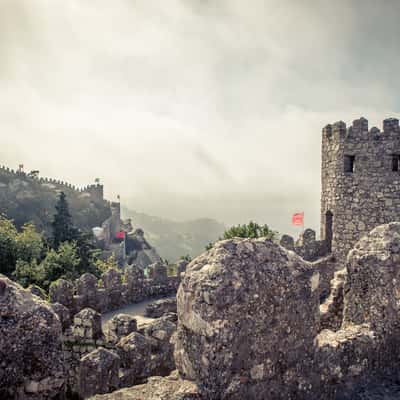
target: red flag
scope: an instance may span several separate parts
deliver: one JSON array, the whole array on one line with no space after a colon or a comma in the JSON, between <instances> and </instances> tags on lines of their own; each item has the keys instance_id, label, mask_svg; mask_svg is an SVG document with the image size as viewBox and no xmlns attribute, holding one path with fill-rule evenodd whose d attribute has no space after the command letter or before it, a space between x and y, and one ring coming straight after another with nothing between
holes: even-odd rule
<instances>
[{"instance_id":1,"label":"red flag","mask_svg":"<svg viewBox=\"0 0 400 400\"><path fill-rule=\"evenodd\" d=\"M123 231L118 232L116 234L116 238L119 239L124 239L125 237L125 232Z\"/></svg>"},{"instance_id":2,"label":"red flag","mask_svg":"<svg viewBox=\"0 0 400 400\"><path fill-rule=\"evenodd\" d=\"M302 213L297 213L293 214L292 219L292 224L296 226L303 226L304 222L304 212L300 212Z\"/></svg>"}]
</instances>

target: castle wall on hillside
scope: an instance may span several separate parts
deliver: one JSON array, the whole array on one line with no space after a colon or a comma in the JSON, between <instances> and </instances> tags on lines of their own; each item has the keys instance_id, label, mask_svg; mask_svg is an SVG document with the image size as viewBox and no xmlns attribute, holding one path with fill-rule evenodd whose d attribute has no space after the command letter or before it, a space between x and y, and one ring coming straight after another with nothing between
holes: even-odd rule
<instances>
[{"instance_id":1,"label":"castle wall on hillside","mask_svg":"<svg viewBox=\"0 0 400 400\"><path fill-rule=\"evenodd\" d=\"M65 191L72 191L78 194L82 194L86 193L90 195L94 199L100 201L104 201L104 189L103 185L99 184L93 184L82 187L78 187L67 182L51 178L47 178L39 177L34 174L16 170L11 169L5 166L0 166L0 179L2 175L10 180L15 179L31 180L31 181L44 185L53 186L55 189Z\"/></svg>"},{"instance_id":2,"label":"castle wall on hillside","mask_svg":"<svg viewBox=\"0 0 400 400\"><path fill-rule=\"evenodd\" d=\"M383 131L375 127L368 129L368 121L364 118L360 118L347 128L345 123L341 121L325 127L322 132L322 160L321 177L322 181L321 204L321 238L326 240L329 250L340 259L344 259L349 251L359 239L378 225L400 220L400 135L399 120L392 118L383 121Z\"/></svg>"}]
</instances>

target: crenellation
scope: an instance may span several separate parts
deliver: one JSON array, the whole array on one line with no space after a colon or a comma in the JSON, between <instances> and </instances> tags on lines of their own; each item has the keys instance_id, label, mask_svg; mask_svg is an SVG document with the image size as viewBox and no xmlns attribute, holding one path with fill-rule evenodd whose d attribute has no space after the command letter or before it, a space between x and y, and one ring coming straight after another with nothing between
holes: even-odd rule
<instances>
[{"instance_id":1,"label":"crenellation","mask_svg":"<svg viewBox=\"0 0 400 400\"><path fill-rule=\"evenodd\" d=\"M367 133L368 133L368 120L363 117L362 117L359 119L354 120L352 126L352 130L353 134L357 135L361 135Z\"/></svg>"},{"instance_id":2,"label":"crenellation","mask_svg":"<svg viewBox=\"0 0 400 400\"><path fill-rule=\"evenodd\" d=\"M398 119L394 118L388 118L383 121L383 132L386 134L391 133L393 132L398 133L400 132L399 121Z\"/></svg>"},{"instance_id":3,"label":"crenellation","mask_svg":"<svg viewBox=\"0 0 400 400\"><path fill-rule=\"evenodd\" d=\"M343 141L342 134L345 124L341 122L334 124L334 132L340 133L332 136L322 135L322 157L321 234L321 239L327 239L331 244L332 251L343 260L347 253L360 238L379 224L386 223L400 218L400 199L397 194L400 187L400 149L399 120L395 118L390 118L383 121L383 134L375 127L368 132L368 121L363 117L354 121Z\"/></svg>"},{"instance_id":4,"label":"crenellation","mask_svg":"<svg viewBox=\"0 0 400 400\"><path fill-rule=\"evenodd\" d=\"M323 135L327 136L331 136L332 134L332 126L333 125L329 124L325 126L322 131Z\"/></svg>"},{"instance_id":5,"label":"crenellation","mask_svg":"<svg viewBox=\"0 0 400 400\"><path fill-rule=\"evenodd\" d=\"M346 123L342 121L336 121L332 126L332 134L337 136L344 137L346 134Z\"/></svg>"},{"instance_id":6,"label":"crenellation","mask_svg":"<svg viewBox=\"0 0 400 400\"><path fill-rule=\"evenodd\" d=\"M48 185L52 185L56 186L58 190L72 191L78 193L89 193L94 200L99 201L105 201L104 196L104 186L98 183L87 185L83 187L78 187L68 182L58 179L51 178L45 177L40 177L36 174L28 174L22 171L16 171L5 166L0 166L0 170L3 174L9 175L9 178L21 179L21 177L31 182L35 181L40 184Z\"/></svg>"}]
</instances>

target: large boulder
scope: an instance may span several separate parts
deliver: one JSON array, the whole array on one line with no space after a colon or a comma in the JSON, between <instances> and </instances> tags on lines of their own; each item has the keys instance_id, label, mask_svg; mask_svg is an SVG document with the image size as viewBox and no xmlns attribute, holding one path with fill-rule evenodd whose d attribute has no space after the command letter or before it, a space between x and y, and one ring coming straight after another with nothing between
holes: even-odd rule
<instances>
[{"instance_id":1,"label":"large boulder","mask_svg":"<svg viewBox=\"0 0 400 400\"><path fill-rule=\"evenodd\" d=\"M400 282L400 223L390 223L376 228L362 238L348 254L345 273L337 273L327 307L321 307L322 314L321 324L330 328L321 331L317 338L319 363L319 368L325 389L335 386L337 398L343 399L358 398L353 396L357 388L391 377L398 379L398 365L400 357L400 308L399 304ZM341 323L338 330L338 322L341 318ZM366 399L375 397L366 395Z\"/></svg>"},{"instance_id":2,"label":"large boulder","mask_svg":"<svg viewBox=\"0 0 400 400\"><path fill-rule=\"evenodd\" d=\"M72 283L68 281L63 279L59 279L50 285L49 293L50 303L59 303L63 305L73 312L74 308L74 287Z\"/></svg>"},{"instance_id":3,"label":"large boulder","mask_svg":"<svg viewBox=\"0 0 400 400\"><path fill-rule=\"evenodd\" d=\"M204 397L212 399L310 399L319 398L315 387L319 381L311 367L315 351L315 339L318 330L319 308L319 274L305 261L295 254L272 242L264 239L235 239L219 242L209 251L191 263L180 286L177 297L179 321L175 352L175 360L182 377L199 383Z\"/></svg>"},{"instance_id":4,"label":"large boulder","mask_svg":"<svg viewBox=\"0 0 400 400\"><path fill-rule=\"evenodd\" d=\"M106 335L108 342L118 342L122 337L127 336L133 332L137 331L137 320L133 316L125 314L116 314L107 324L107 328Z\"/></svg>"},{"instance_id":5,"label":"large boulder","mask_svg":"<svg viewBox=\"0 0 400 400\"><path fill-rule=\"evenodd\" d=\"M140 268L143 269L154 263L162 261L156 250L149 244L145 238L143 230L139 228L134 231L129 233L126 238L126 252L128 256L128 264L134 264Z\"/></svg>"},{"instance_id":6,"label":"large boulder","mask_svg":"<svg viewBox=\"0 0 400 400\"><path fill-rule=\"evenodd\" d=\"M111 310L118 309L124 302L123 293L122 276L121 272L115 269L110 269L103 273L101 278L105 291L108 301L108 309Z\"/></svg>"},{"instance_id":7,"label":"large boulder","mask_svg":"<svg viewBox=\"0 0 400 400\"><path fill-rule=\"evenodd\" d=\"M70 310L66 307L63 305L59 303L51 303L51 307L52 309L57 315L58 316L62 326L62 330L64 331L68 329L71 325L72 321L71 320Z\"/></svg>"},{"instance_id":8,"label":"large boulder","mask_svg":"<svg viewBox=\"0 0 400 400\"><path fill-rule=\"evenodd\" d=\"M143 270L135 265L128 265L125 270L125 276L126 286L124 295L127 303L132 303L141 301L145 297L144 282L145 279Z\"/></svg>"},{"instance_id":9,"label":"large boulder","mask_svg":"<svg viewBox=\"0 0 400 400\"><path fill-rule=\"evenodd\" d=\"M89 307L97 311L101 311L99 306L98 295L98 280L94 275L89 273L84 273L80 278L76 280L77 295L79 296L80 302L80 307L81 309Z\"/></svg>"},{"instance_id":10,"label":"large boulder","mask_svg":"<svg viewBox=\"0 0 400 400\"><path fill-rule=\"evenodd\" d=\"M85 308L74 316L72 330L73 335L76 339L81 340L85 339L90 340L95 340L102 339L103 335L101 321L101 315L94 310L89 308Z\"/></svg>"},{"instance_id":11,"label":"large boulder","mask_svg":"<svg viewBox=\"0 0 400 400\"><path fill-rule=\"evenodd\" d=\"M177 311L176 298L169 298L165 299L160 299L148 304L146 307L145 312L145 316L151 318L159 318L168 313L176 313Z\"/></svg>"},{"instance_id":12,"label":"large boulder","mask_svg":"<svg viewBox=\"0 0 400 400\"><path fill-rule=\"evenodd\" d=\"M151 360L148 364L150 371L150 375L164 376L170 374L175 369L173 336L176 331L176 324L164 317L163 318L159 318L143 326L140 330L145 336L145 337L150 339L152 353Z\"/></svg>"},{"instance_id":13,"label":"large boulder","mask_svg":"<svg viewBox=\"0 0 400 400\"><path fill-rule=\"evenodd\" d=\"M388 333L399 327L400 306L399 302L400 286L400 223L390 223L376 228L360 240L348 255L347 270L347 277L344 289L345 294L344 301L344 327L354 324L367 324L375 331Z\"/></svg>"},{"instance_id":14,"label":"large boulder","mask_svg":"<svg viewBox=\"0 0 400 400\"><path fill-rule=\"evenodd\" d=\"M64 391L64 377L63 356L61 346L61 324L57 316L47 303L0 274L0 399L47 399L61 397Z\"/></svg>"},{"instance_id":15,"label":"large boulder","mask_svg":"<svg viewBox=\"0 0 400 400\"><path fill-rule=\"evenodd\" d=\"M158 377L151 377L146 384L139 385L124 389L108 394L95 396L90 400L198 400L202 399L199 393L198 387L194 383L180 379L176 371L169 376L164 378Z\"/></svg>"},{"instance_id":16,"label":"large boulder","mask_svg":"<svg viewBox=\"0 0 400 400\"><path fill-rule=\"evenodd\" d=\"M121 359L121 365L123 369L121 379L121 386L126 387L142 382L144 378L148 377L150 374L150 367L152 343L148 338L141 334L136 332L134 332L129 335L121 339L116 345L116 349Z\"/></svg>"},{"instance_id":17,"label":"large boulder","mask_svg":"<svg viewBox=\"0 0 400 400\"><path fill-rule=\"evenodd\" d=\"M119 375L120 359L118 355L112 351L100 347L80 359L79 376L79 393L81 398L85 399L96 394L101 394L110 392L117 389L119 385Z\"/></svg>"}]
</instances>

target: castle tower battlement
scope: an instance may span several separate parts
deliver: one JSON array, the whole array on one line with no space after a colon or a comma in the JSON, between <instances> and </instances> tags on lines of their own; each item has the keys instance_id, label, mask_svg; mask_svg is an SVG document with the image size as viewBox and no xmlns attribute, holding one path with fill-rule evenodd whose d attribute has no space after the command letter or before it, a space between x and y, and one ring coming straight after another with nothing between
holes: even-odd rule
<instances>
[{"instance_id":1,"label":"castle tower battlement","mask_svg":"<svg viewBox=\"0 0 400 400\"><path fill-rule=\"evenodd\" d=\"M345 123L341 121L325 126L322 131L321 204L321 237L328 242L328 246L339 259L344 259L348 252L361 237L369 232L378 225L394 221L400 221L400 133L399 120L394 118L384 119L382 131L375 127L368 129L368 122L364 117L353 121L352 125L347 128Z\"/></svg>"}]
</instances>

